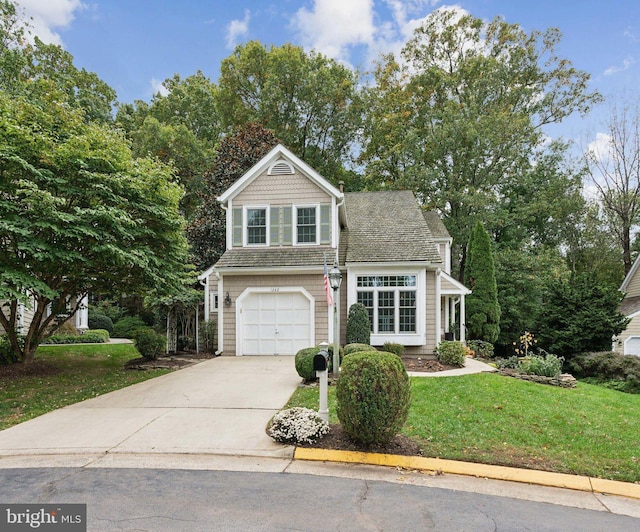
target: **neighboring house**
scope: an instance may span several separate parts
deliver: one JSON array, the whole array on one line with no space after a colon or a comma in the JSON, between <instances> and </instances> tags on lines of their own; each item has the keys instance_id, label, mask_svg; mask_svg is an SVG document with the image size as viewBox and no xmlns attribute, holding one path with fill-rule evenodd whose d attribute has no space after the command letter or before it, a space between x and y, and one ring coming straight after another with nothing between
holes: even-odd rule
<instances>
[{"instance_id":1,"label":"neighboring house","mask_svg":"<svg viewBox=\"0 0 640 532\"><path fill-rule=\"evenodd\" d=\"M295 354L298 350L333 338L333 307L328 306L323 284L325 259L329 269L337 259L343 278L338 305L341 327L341 344L345 341L347 311L352 304L360 302L368 309L372 324L371 344L380 347L387 341L405 345L409 354L432 354L436 345L453 331L454 316L458 316L458 337L464 341L464 298L469 291L450 276L451 238L436 213L423 212L411 191L400 191L343 193L282 145L278 145L218 198L226 212L226 250L219 261L198 277L205 287L205 317L218 321L219 351L225 355Z\"/></svg>"},{"instance_id":2,"label":"neighboring house","mask_svg":"<svg viewBox=\"0 0 640 532\"><path fill-rule=\"evenodd\" d=\"M620 307L619 311L631 320L626 329L615 338L613 342L613 351L627 355L633 355L640 356L640 257L633 263L632 267L626 276L620 288L625 295Z\"/></svg>"},{"instance_id":3,"label":"neighboring house","mask_svg":"<svg viewBox=\"0 0 640 532\"><path fill-rule=\"evenodd\" d=\"M34 312L34 304L32 300L32 304L28 306L18 301L17 319L19 328L21 334L26 334L31 324ZM75 328L82 332L88 329L88 298L86 295L81 301L80 305L77 311L70 319ZM7 301L0 301L0 306L5 310L5 314L9 314L6 310ZM4 330L0 324L0 334L4 334ZM75 304L75 301L70 302Z\"/></svg>"}]
</instances>

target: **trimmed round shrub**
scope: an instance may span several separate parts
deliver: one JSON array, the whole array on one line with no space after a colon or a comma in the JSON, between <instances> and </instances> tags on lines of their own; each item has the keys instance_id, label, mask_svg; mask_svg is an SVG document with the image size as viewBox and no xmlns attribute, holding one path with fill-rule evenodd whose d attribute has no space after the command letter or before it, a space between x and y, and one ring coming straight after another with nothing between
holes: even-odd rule
<instances>
[{"instance_id":1,"label":"trimmed round shrub","mask_svg":"<svg viewBox=\"0 0 640 532\"><path fill-rule=\"evenodd\" d=\"M281 411L273 417L267 431L269 435L276 441L283 443L293 444L302 443L313 443L318 439L328 433L329 427L316 411L302 407L295 407L293 408Z\"/></svg>"},{"instance_id":2,"label":"trimmed round shrub","mask_svg":"<svg viewBox=\"0 0 640 532\"><path fill-rule=\"evenodd\" d=\"M382 351L383 351L395 354L400 357L404 356L405 350L405 346L401 344L389 342L385 342L383 346Z\"/></svg>"},{"instance_id":3,"label":"trimmed round shrub","mask_svg":"<svg viewBox=\"0 0 640 532\"><path fill-rule=\"evenodd\" d=\"M132 339L135 333L138 329L149 328L142 319L137 316L127 316L118 320L113 327L112 337L117 338L127 338Z\"/></svg>"},{"instance_id":4,"label":"trimmed round shrub","mask_svg":"<svg viewBox=\"0 0 640 532\"><path fill-rule=\"evenodd\" d=\"M295 356L295 367L298 374L306 381L312 381L316 380L316 372L313 368L313 359L320 351L320 346L313 347L305 348L297 352ZM329 358L327 366L328 366L328 371L332 371L333 361L333 346L328 346ZM343 350L340 346L339 353L341 361L343 357Z\"/></svg>"},{"instance_id":5,"label":"trimmed round shrub","mask_svg":"<svg viewBox=\"0 0 640 532\"><path fill-rule=\"evenodd\" d=\"M494 345L488 342L481 340L467 340L467 345L475 354L475 356L487 359L493 358L494 354Z\"/></svg>"},{"instance_id":6,"label":"trimmed round shrub","mask_svg":"<svg viewBox=\"0 0 640 532\"><path fill-rule=\"evenodd\" d=\"M371 325L367 308L360 303L355 303L350 307L347 319L346 332L346 343L349 344L355 343L370 344Z\"/></svg>"},{"instance_id":7,"label":"trimmed round shrub","mask_svg":"<svg viewBox=\"0 0 640 532\"><path fill-rule=\"evenodd\" d=\"M366 446L386 444L397 434L407 419L411 395L409 378L402 362L395 354L375 351L353 352L345 358L336 390L337 407L336 412L345 433L353 440Z\"/></svg>"},{"instance_id":8,"label":"trimmed round shrub","mask_svg":"<svg viewBox=\"0 0 640 532\"><path fill-rule=\"evenodd\" d=\"M166 352L166 336L162 334L156 333L152 328L140 328L133 334L133 338L136 348L144 358L154 360Z\"/></svg>"},{"instance_id":9,"label":"trimmed round shrub","mask_svg":"<svg viewBox=\"0 0 640 532\"><path fill-rule=\"evenodd\" d=\"M465 346L460 341L442 341L435 350L439 361L445 364L458 367L464 367L466 352Z\"/></svg>"},{"instance_id":10,"label":"trimmed round shrub","mask_svg":"<svg viewBox=\"0 0 640 532\"><path fill-rule=\"evenodd\" d=\"M108 316L101 314L93 313L89 313L88 322L89 328L93 330L105 330L112 334L114 327L113 321Z\"/></svg>"},{"instance_id":11,"label":"trimmed round shrub","mask_svg":"<svg viewBox=\"0 0 640 532\"><path fill-rule=\"evenodd\" d=\"M367 344L357 343L353 343L351 344L347 344L344 348L344 355L346 356L352 353L358 352L369 351L375 351L376 349L371 346Z\"/></svg>"}]
</instances>

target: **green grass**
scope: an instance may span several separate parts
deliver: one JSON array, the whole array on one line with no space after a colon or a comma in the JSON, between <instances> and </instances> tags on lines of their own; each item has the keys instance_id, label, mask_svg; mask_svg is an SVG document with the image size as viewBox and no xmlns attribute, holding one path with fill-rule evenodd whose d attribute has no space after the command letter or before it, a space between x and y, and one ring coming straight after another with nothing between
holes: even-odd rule
<instances>
[{"instance_id":1,"label":"green grass","mask_svg":"<svg viewBox=\"0 0 640 532\"><path fill-rule=\"evenodd\" d=\"M412 378L412 403L407 421L402 432L420 444L426 456L561 472L640 483L640 397L580 382L576 389L566 389L527 382L491 374L479 374L458 377ZM287 406L306 406L315 410L318 406L318 388L300 388L293 395ZM329 388L330 422L336 422L334 388Z\"/></svg>"},{"instance_id":2,"label":"green grass","mask_svg":"<svg viewBox=\"0 0 640 532\"><path fill-rule=\"evenodd\" d=\"M65 345L40 347L36 354L35 371L41 364L46 366L47 372L37 372L33 375L17 375L13 373L17 369L10 366L0 366L0 430L4 429L53 410L167 373L167 370L152 370L140 371L123 369L124 362L140 356L132 344L117 344L89 345Z\"/></svg>"}]
</instances>

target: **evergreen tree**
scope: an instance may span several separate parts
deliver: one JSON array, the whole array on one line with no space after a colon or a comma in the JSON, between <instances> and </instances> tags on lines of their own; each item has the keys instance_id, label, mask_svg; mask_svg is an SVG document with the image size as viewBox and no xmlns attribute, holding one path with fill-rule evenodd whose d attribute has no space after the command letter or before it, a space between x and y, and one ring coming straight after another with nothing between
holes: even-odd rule
<instances>
[{"instance_id":1,"label":"evergreen tree","mask_svg":"<svg viewBox=\"0 0 640 532\"><path fill-rule=\"evenodd\" d=\"M466 285L473 290L466 300L468 337L474 339L495 343L498 338L500 330L500 317L501 313L497 295L497 286L495 274L495 269L489 236L481 222L478 222L472 230L467 248L467 267L465 273Z\"/></svg>"}]
</instances>

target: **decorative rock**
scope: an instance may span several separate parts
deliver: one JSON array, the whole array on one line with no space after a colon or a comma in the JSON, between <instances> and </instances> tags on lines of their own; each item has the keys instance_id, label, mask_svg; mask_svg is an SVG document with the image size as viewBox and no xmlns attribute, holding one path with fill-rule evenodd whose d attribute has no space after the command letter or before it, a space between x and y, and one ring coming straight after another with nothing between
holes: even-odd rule
<instances>
[{"instance_id":1,"label":"decorative rock","mask_svg":"<svg viewBox=\"0 0 640 532\"><path fill-rule=\"evenodd\" d=\"M575 388L577 383L576 379L571 374L562 374L558 377L549 377L534 375L523 374L506 370L501 370L498 372L502 375L508 376L527 381L556 386L564 388Z\"/></svg>"}]
</instances>

